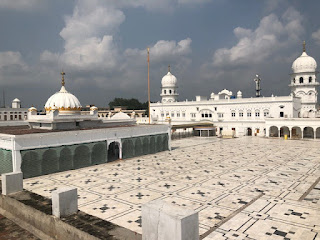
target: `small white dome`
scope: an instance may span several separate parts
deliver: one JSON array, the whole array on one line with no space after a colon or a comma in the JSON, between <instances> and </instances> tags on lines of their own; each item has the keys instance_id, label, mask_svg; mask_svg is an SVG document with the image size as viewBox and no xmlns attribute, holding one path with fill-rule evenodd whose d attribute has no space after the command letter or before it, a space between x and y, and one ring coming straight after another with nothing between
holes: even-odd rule
<instances>
[{"instance_id":1,"label":"small white dome","mask_svg":"<svg viewBox=\"0 0 320 240\"><path fill-rule=\"evenodd\" d=\"M130 119L130 117L126 114L122 112L118 112L120 113L117 113L110 118L116 120L125 119Z\"/></svg>"},{"instance_id":2,"label":"small white dome","mask_svg":"<svg viewBox=\"0 0 320 240\"><path fill-rule=\"evenodd\" d=\"M11 102L22 102L17 98L16 98Z\"/></svg>"},{"instance_id":3,"label":"small white dome","mask_svg":"<svg viewBox=\"0 0 320 240\"><path fill-rule=\"evenodd\" d=\"M36 108L32 106L32 107L27 110L30 112L37 112L37 109Z\"/></svg>"},{"instance_id":4,"label":"small white dome","mask_svg":"<svg viewBox=\"0 0 320 240\"><path fill-rule=\"evenodd\" d=\"M78 99L72 94L67 91L64 86L62 86L59 92L56 93L51 96L47 101L45 105L45 109L47 112L53 109L54 109L58 108L59 112L78 112L80 111L82 106L81 105Z\"/></svg>"},{"instance_id":5,"label":"small white dome","mask_svg":"<svg viewBox=\"0 0 320 240\"><path fill-rule=\"evenodd\" d=\"M317 64L314 58L310 56L308 56L306 52L303 52L302 55L295 60L292 65L292 69L294 73L312 72L315 72L317 67Z\"/></svg>"},{"instance_id":6,"label":"small white dome","mask_svg":"<svg viewBox=\"0 0 320 240\"><path fill-rule=\"evenodd\" d=\"M90 109L90 111L95 111L99 109L95 106L91 106Z\"/></svg>"},{"instance_id":7,"label":"small white dome","mask_svg":"<svg viewBox=\"0 0 320 240\"><path fill-rule=\"evenodd\" d=\"M162 87L176 87L177 82L177 78L169 71L162 79L161 83L162 85Z\"/></svg>"}]
</instances>

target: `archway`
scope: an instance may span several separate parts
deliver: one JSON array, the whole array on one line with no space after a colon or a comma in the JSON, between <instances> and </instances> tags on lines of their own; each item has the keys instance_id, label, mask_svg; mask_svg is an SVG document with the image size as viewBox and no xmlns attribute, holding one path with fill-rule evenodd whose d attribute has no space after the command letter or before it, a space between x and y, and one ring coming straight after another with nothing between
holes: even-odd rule
<instances>
[{"instance_id":1,"label":"archway","mask_svg":"<svg viewBox=\"0 0 320 240\"><path fill-rule=\"evenodd\" d=\"M75 169L89 166L91 165L90 162L90 150L87 146L83 145L80 146L79 146L75 149L74 160L74 167Z\"/></svg>"},{"instance_id":2,"label":"archway","mask_svg":"<svg viewBox=\"0 0 320 240\"><path fill-rule=\"evenodd\" d=\"M252 136L252 128L247 128L247 136Z\"/></svg>"},{"instance_id":3,"label":"archway","mask_svg":"<svg viewBox=\"0 0 320 240\"><path fill-rule=\"evenodd\" d=\"M148 137L144 137L143 142L143 154L149 154L149 141Z\"/></svg>"},{"instance_id":4,"label":"archway","mask_svg":"<svg viewBox=\"0 0 320 240\"><path fill-rule=\"evenodd\" d=\"M320 128L319 126L316 130L316 138L320 138Z\"/></svg>"},{"instance_id":5,"label":"archway","mask_svg":"<svg viewBox=\"0 0 320 240\"><path fill-rule=\"evenodd\" d=\"M59 171L59 162L56 151L52 149L49 149L45 151L42 156L42 174L45 174L43 175L54 173Z\"/></svg>"},{"instance_id":6,"label":"archway","mask_svg":"<svg viewBox=\"0 0 320 240\"><path fill-rule=\"evenodd\" d=\"M29 178L39 176L41 175L41 162L39 161L39 157L37 152L32 150L29 150L23 155L22 159L21 170L23 173L23 177L25 178Z\"/></svg>"},{"instance_id":7,"label":"archway","mask_svg":"<svg viewBox=\"0 0 320 240\"><path fill-rule=\"evenodd\" d=\"M73 168L72 153L69 147L65 147L61 150L59 158L59 170L61 171L65 171L69 170Z\"/></svg>"},{"instance_id":8,"label":"archway","mask_svg":"<svg viewBox=\"0 0 320 240\"><path fill-rule=\"evenodd\" d=\"M138 137L135 141L135 156L141 156L143 153L143 147L141 141L140 137L139 139Z\"/></svg>"},{"instance_id":9,"label":"archway","mask_svg":"<svg viewBox=\"0 0 320 240\"><path fill-rule=\"evenodd\" d=\"M296 126L292 128L292 137L290 138L294 139L298 139L302 138L302 135L301 128Z\"/></svg>"},{"instance_id":10,"label":"archway","mask_svg":"<svg viewBox=\"0 0 320 240\"><path fill-rule=\"evenodd\" d=\"M156 146L155 138L156 137L152 136L150 138L150 152L151 154L156 152L156 147L155 144Z\"/></svg>"},{"instance_id":11,"label":"archway","mask_svg":"<svg viewBox=\"0 0 320 240\"><path fill-rule=\"evenodd\" d=\"M269 137L278 137L278 127L274 126L271 126L269 130Z\"/></svg>"},{"instance_id":12,"label":"archway","mask_svg":"<svg viewBox=\"0 0 320 240\"><path fill-rule=\"evenodd\" d=\"M119 149L120 144L117 142L114 141L110 143L108 147L108 155L107 162L111 162L119 159L119 155L120 149L119 151L120 147Z\"/></svg>"},{"instance_id":13,"label":"archway","mask_svg":"<svg viewBox=\"0 0 320 240\"><path fill-rule=\"evenodd\" d=\"M91 160L93 165L98 164L100 164L106 162L106 147L105 143L98 143L93 146L91 156Z\"/></svg>"},{"instance_id":14,"label":"archway","mask_svg":"<svg viewBox=\"0 0 320 240\"><path fill-rule=\"evenodd\" d=\"M286 134L289 138L290 136L290 131L288 127L284 126L280 128L280 137L284 137Z\"/></svg>"},{"instance_id":15,"label":"archway","mask_svg":"<svg viewBox=\"0 0 320 240\"><path fill-rule=\"evenodd\" d=\"M303 131L303 138L309 138L313 139L314 137L314 132L313 128L309 127L305 127Z\"/></svg>"}]
</instances>

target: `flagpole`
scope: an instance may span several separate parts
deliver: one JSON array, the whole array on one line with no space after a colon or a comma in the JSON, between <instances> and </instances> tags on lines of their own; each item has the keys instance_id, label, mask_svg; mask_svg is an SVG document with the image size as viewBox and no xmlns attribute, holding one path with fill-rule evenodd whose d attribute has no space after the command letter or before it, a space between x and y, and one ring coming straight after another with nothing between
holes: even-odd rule
<instances>
[{"instance_id":1,"label":"flagpole","mask_svg":"<svg viewBox=\"0 0 320 240\"><path fill-rule=\"evenodd\" d=\"M148 112L149 118L149 125L150 123L150 114L151 116L150 107L150 85L149 72L150 62L149 53L150 49L148 47L147 50L148 58L147 56L148 68L148 110L149 114Z\"/></svg>"}]
</instances>

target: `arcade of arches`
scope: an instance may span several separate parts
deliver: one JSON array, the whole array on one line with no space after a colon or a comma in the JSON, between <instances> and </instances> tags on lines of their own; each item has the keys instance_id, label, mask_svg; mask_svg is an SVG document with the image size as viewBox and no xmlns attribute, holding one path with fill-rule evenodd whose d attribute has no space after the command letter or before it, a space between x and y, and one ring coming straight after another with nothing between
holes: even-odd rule
<instances>
[{"instance_id":1,"label":"arcade of arches","mask_svg":"<svg viewBox=\"0 0 320 240\"><path fill-rule=\"evenodd\" d=\"M96 165L117 160L122 156L123 159L168 150L168 134L160 134L156 135L121 139L121 142L115 141L104 141L63 146L50 148L32 149L21 151L22 162L21 169L25 178L33 177L80 168ZM11 151L0 151L0 159L8 159L5 161L0 161L1 162L8 163L7 166L0 166L0 174L3 168L5 172L10 172L10 166L12 171Z\"/></svg>"},{"instance_id":2,"label":"arcade of arches","mask_svg":"<svg viewBox=\"0 0 320 240\"><path fill-rule=\"evenodd\" d=\"M280 127L275 126L271 126L269 129L269 137L284 137L286 134L288 138L293 139L320 139L320 127L308 127L310 126L302 127L297 126L291 127L283 126L279 128Z\"/></svg>"}]
</instances>

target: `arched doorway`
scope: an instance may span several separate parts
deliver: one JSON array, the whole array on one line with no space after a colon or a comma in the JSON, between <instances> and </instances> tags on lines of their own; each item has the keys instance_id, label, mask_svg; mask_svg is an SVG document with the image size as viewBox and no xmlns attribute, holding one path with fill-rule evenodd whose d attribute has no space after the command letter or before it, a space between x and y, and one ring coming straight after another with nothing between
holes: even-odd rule
<instances>
[{"instance_id":1,"label":"arched doorway","mask_svg":"<svg viewBox=\"0 0 320 240\"><path fill-rule=\"evenodd\" d=\"M42 172L41 166L41 162L39 158L39 156L37 152L33 150L28 150L27 152L23 154L22 159L21 170L23 173L23 177L25 178L29 178L33 177L40 176Z\"/></svg>"},{"instance_id":2,"label":"arched doorway","mask_svg":"<svg viewBox=\"0 0 320 240\"><path fill-rule=\"evenodd\" d=\"M43 175L54 173L59 171L59 159L58 159L56 151L52 149L49 149L45 151L42 156L42 174L45 174Z\"/></svg>"},{"instance_id":3,"label":"arched doorway","mask_svg":"<svg viewBox=\"0 0 320 240\"><path fill-rule=\"evenodd\" d=\"M106 147L105 143L98 143L94 145L92 149L91 156L92 164L100 164L106 162Z\"/></svg>"},{"instance_id":4,"label":"arched doorway","mask_svg":"<svg viewBox=\"0 0 320 240\"><path fill-rule=\"evenodd\" d=\"M303 131L303 138L309 138L313 139L314 137L314 132L313 128L309 127L305 127Z\"/></svg>"},{"instance_id":5,"label":"arched doorway","mask_svg":"<svg viewBox=\"0 0 320 240\"><path fill-rule=\"evenodd\" d=\"M320 138L320 128L319 126L316 130L316 138Z\"/></svg>"},{"instance_id":6,"label":"arched doorway","mask_svg":"<svg viewBox=\"0 0 320 240\"><path fill-rule=\"evenodd\" d=\"M107 162L111 162L119 159L120 145L119 143L114 141L109 144L108 151L108 155Z\"/></svg>"},{"instance_id":7,"label":"arched doorway","mask_svg":"<svg viewBox=\"0 0 320 240\"><path fill-rule=\"evenodd\" d=\"M274 126L271 126L269 130L269 137L278 137L278 127Z\"/></svg>"},{"instance_id":8,"label":"arched doorway","mask_svg":"<svg viewBox=\"0 0 320 240\"><path fill-rule=\"evenodd\" d=\"M302 138L302 135L301 128L296 126L292 128L292 137L290 137L294 139L298 139Z\"/></svg>"},{"instance_id":9,"label":"arched doorway","mask_svg":"<svg viewBox=\"0 0 320 240\"><path fill-rule=\"evenodd\" d=\"M74 167L76 169L86 167L91 165L90 152L90 148L85 145L79 145L75 150L74 159L73 157Z\"/></svg>"},{"instance_id":10,"label":"arched doorway","mask_svg":"<svg viewBox=\"0 0 320 240\"><path fill-rule=\"evenodd\" d=\"M247 128L247 136L252 136L252 128Z\"/></svg>"},{"instance_id":11,"label":"arched doorway","mask_svg":"<svg viewBox=\"0 0 320 240\"><path fill-rule=\"evenodd\" d=\"M284 126L280 128L280 137L284 137L286 134L289 138L290 136L290 131L288 127Z\"/></svg>"}]
</instances>

